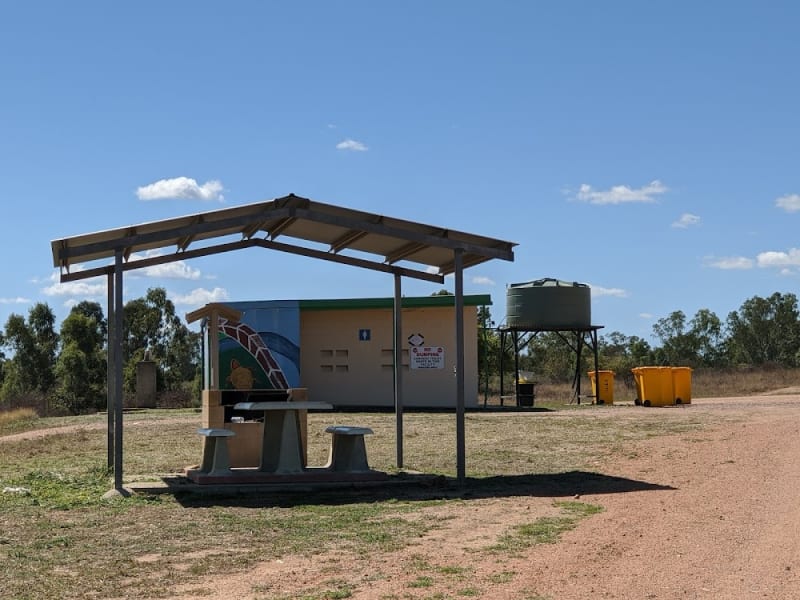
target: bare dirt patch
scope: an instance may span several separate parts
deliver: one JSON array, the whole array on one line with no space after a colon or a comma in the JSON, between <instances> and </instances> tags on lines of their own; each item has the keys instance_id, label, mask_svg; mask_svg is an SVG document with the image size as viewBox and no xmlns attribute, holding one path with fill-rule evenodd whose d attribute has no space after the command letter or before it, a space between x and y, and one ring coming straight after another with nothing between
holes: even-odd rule
<instances>
[{"instance_id":1,"label":"bare dirt patch","mask_svg":"<svg viewBox=\"0 0 800 600\"><path fill-rule=\"evenodd\" d=\"M108 428L107 424L99 421L98 423L66 425L32 430L19 433L0 436L0 443L36 440L45 438L56 435L72 434L77 432L86 431L93 431L104 430ZM182 417L170 417L169 422L174 423L184 422L194 424L197 420L197 416L186 416ZM149 421L139 421L135 420L126 421L124 427L134 427L146 424Z\"/></svg>"},{"instance_id":2,"label":"bare dirt patch","mask_svg":"<svg viewBox=\"0 0 800 600\"><path fill-rule=\"evenodd\" d=\"M595 473L639 484L600 493L594 487L569 499L602 507L604 511L580 521L576 528L561 535L558 543L536 545L516 551L492 551L492 546L516 526L560 513L556 502L566 500L561 496L535 495L477 498L421 508L416 518L435 518L438 526L400 551L364 556L332 551L311 556L289 556L259 564L245 574L202 577L176 590L173 598L283 598L453 598L474 597L498 599L562 600L594 598L643 599L701 599L800 599L800 395L781 394L751 398L697 399L691 406L663 409L615 408L614 418L634 418L643 411L689 411L712 415L718 424L710 428L628 443L622 455L598 459L593 467ZM597 411L598 418L607 418L610 413Z\"/></svg>"}]
</instances>

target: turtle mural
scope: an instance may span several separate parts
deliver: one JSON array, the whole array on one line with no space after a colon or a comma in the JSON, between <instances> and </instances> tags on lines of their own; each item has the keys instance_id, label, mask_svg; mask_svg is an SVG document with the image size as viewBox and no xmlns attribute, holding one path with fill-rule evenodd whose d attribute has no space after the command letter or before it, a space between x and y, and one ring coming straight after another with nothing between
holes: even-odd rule
<instances>
[{"instance_id":1,"label":"turtle mural","mask_svg":"<svg viewBox=\"0 0 800 600\"><path fill-rule=\"evenodd\" d=\"M219 325L221 380L224 387L231 389L286 389L290 386L280 366L260 335L247 324L220 318Z\"/></svg>"}]
</instances>

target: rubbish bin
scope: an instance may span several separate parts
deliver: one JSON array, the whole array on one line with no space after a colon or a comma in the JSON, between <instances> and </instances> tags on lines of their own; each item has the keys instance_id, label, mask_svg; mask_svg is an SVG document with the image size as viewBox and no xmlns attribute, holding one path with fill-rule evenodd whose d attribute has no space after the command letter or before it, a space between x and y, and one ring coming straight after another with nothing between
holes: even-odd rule
<instances>
[{"instance_id":1,"label":"rubbish bin","mask_svg":"<svg viewBox=\"0 0 800 600\"><path fill-rule=\"evenodd\" d=\"M589 371L588 373L592 386L592 393L597 404L613 404L614 377L615 373L609 370L602 370L597 372L597 378L595 371Z\"/></svg>"},{"instance_id":2,"label":"rubbish bin","mask_svg":"<svg viewBox=\"0 0 800 600\"><path fill-rule=\"evenodd\" d=\"M672 373L674 400L676 404L691 404L691 379L692 369L689 367L672 367Z\"/></svg>"},{"instance_id":3,"label":"rubbish bin","mask_svg":"<svg viewBox=\"0 0 800 600\"><path fill-rule=\"evenodd\" d=\"M535 383L531 382L519 382L517 385L517 402L518 406L523 406L530 407L534 405L535 391Z\"/></svg>"},{"instance_id":4,"label":"rubbish bin","mask_svg":"<svg viewBox=\"0 0 800 600\"><path fill-rule=\"evenodd\" d=\"M671 367L665 367L648 366L644 367L636 367L631 370L634 376L636 382L637 396L635 403L647 406L661 406L670 405L675 403L675 398L673 392L673 376Z\"/></svg>"}]
</instances>

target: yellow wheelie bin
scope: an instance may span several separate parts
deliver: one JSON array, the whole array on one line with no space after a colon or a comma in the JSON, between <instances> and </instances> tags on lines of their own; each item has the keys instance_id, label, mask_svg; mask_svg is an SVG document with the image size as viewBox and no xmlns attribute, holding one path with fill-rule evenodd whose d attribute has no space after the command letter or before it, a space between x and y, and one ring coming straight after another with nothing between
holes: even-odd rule
<instances>
[{"instance_id":1,"label":"yellow wheelie bin","mask_svg":"<svg viewBox=\"0 0 800 600\"><path fill-rule=\"evenodd\" d=\"M613 404L614 390L614 372L609 370L601 370L596 373L594 370L588 372L592 387L592 393L597 404Z\"/></svg>"},{"instance_id":2,"label":"yellow wheelie bin","mask_svg":"<svg viewBox=\"0 0 800 600\"><path fill-rule=\"evenodd\" d=\"M675 403L673 391L673 376L671 367L649 366L632 368L632 372L636 383L637 396L635 403L646 406L660 406L671 405Z\"/></svg>"},{"instance_id":3,"label":"yellow wheelie bin","mask_svg":"<svg viewBox=\"0 0 800 600\"><path fill-rule=\"evenodd\" d=\"M691 379L692 369L689 367L672 367L673 392L675 404L690 404L692 395L691 388Z\"/></svg>"}]
</instances>

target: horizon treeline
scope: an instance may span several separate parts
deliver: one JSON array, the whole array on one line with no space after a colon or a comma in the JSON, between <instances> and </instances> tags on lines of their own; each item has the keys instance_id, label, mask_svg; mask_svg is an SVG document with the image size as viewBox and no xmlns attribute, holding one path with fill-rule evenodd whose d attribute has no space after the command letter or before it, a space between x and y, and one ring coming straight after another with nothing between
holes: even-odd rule
<instances>
[{"instance_id":1,"label":"horizon treeline","mask_svg":"<svg viewBox=\"0 0 800 600\"><path fill-rule=\"evenodd\" d=\"M26 316L11 314L0 332L0 409L30 407L47 414L77 414L106 409L108 321L99 303L86 300L75 305L56 331L55 314L45 302L33 305ZM642 338L615 331L598 337L600 368L621 372L643 365L688 366L694 368L716 368L778 366L790 368L800 366L800 313L795 293L775 293L767 298L753 296L723 320L709 309L700 309L690 318L679 309L653 323L654 345ZM123 321L123 357L124 389L127 397L135 393L136 365L147 356L156 363L159 406L190 406L198 402L201 376L201 334L190 331L178 316L164 288L150 288L145 296L125 303ZM560 331L528 334L519 358L521 370L531 371L539 381L569 382L588 367L591 352L583 352L584 364L576 365L574 348ZM493 326L489 310L485 307L478 310L479 381L499 374L501 362L506 373L514 370L513 346L500 349L500 334Z\"/></svg>"},{"instance_id":2,"label":"horizon treeline","mask_svg":"<svg viewBox=\"0 0 800 600\"><path fill-rule=\"evenodd\" d=\"M710 309L699 309L691 319L680 309L654 322L653 329L654 345L639 336L628 336L616 330L598 337L599 368L625 373L638 366L687 366L693 369L778 366L792 369L800 364L800 316L796 294L775 292L767 298L755 296L745 301L738 310L730 312L724 321ZM529 333L521 340L520 369L534 373L538 381L567 382L576 378L575 341L560 332L543 332L534 334ZM493 326L488 309L480 309L479 314L479 348L481 381L499 374L501 358L504 372L512 372L514 368L513 342L507 341L501 353L501 336ZM582 355L583 364L576 367L584 375L587 368L594 369L592 353L586 350Z\"/></svg>"},{"instance_id":3,"label":"horizon treeline","mask_svg":"<svg viewBox=\"0 0 800 600\"><path fill-rule=\"evenodd\" d=\"M56 332L54 312L46 303L36 303L29 311L27 318L17 314L10 315L0 334L0 409L29 407L46 414L78 414L106 409L108 321L99 302L84 301L74 305ZM186 406L193 404L200 388L200 334L192 332L176 314L175 307L163 288L152 288L142 297L127 302L124 306L122 341L124 391L127 398L135 393L136 365L146 357L156 362L157 390L163 404Z\"/></svg>"}]
</instances>

